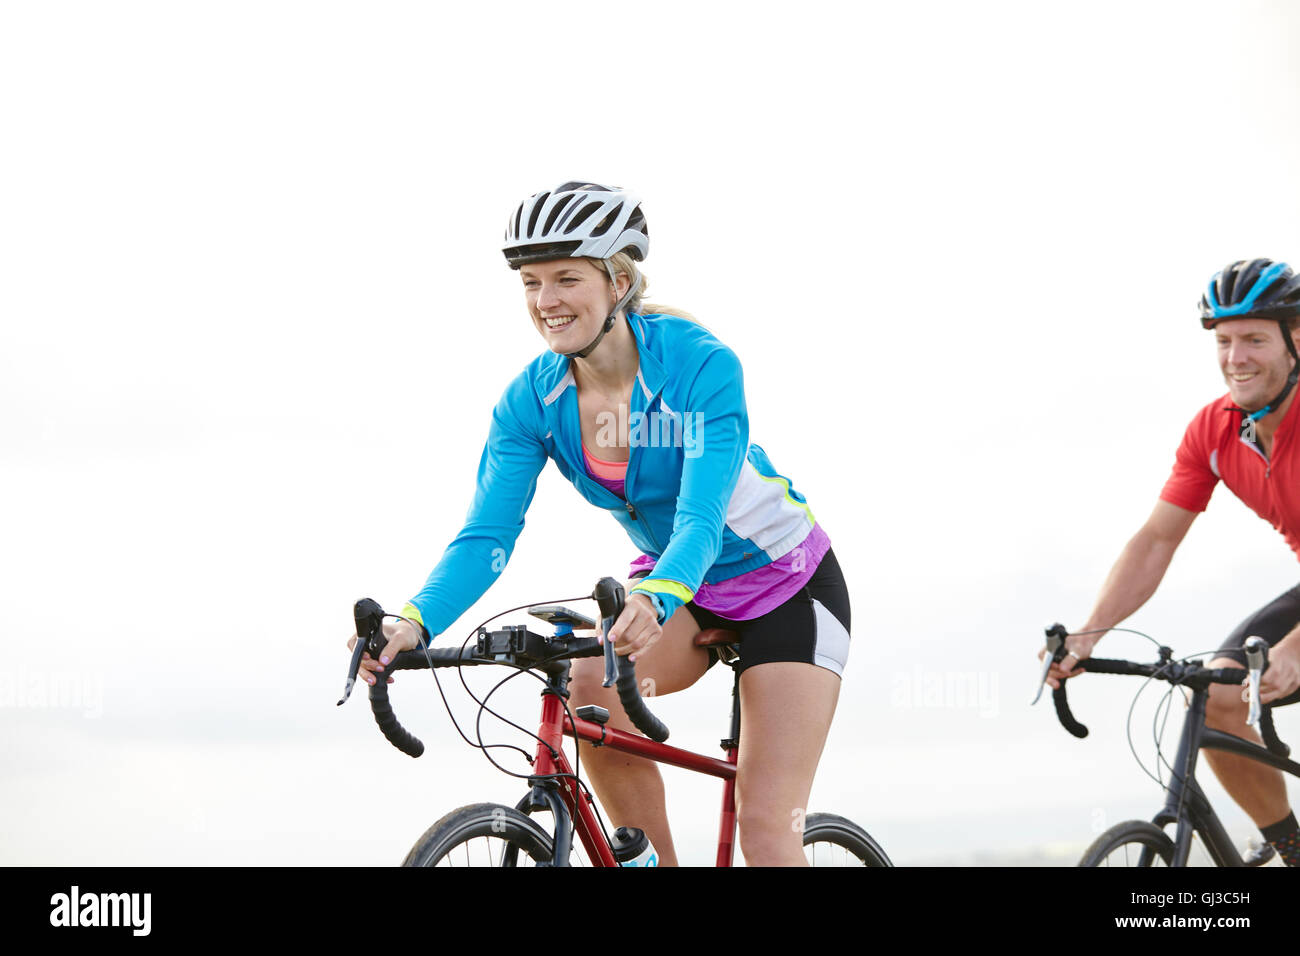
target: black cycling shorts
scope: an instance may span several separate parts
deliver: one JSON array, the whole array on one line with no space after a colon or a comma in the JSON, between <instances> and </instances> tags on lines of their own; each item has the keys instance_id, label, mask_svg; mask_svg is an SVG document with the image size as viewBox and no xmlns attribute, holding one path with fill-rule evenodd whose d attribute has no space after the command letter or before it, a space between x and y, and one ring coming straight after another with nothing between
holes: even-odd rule
<instances>
[{"instance_id":1,"label":"black cycling shorts","mask_svg":"<svg viewBox=\"0 0 1300 956\"><path fill-rule=\"evenodd\" d=\"M1245 654L1241 649L1248 637L1257 636L1264 638L1270 647L1274 646L1300 622L1300 584L1284 593L1242 622L1223 643L1218 652L1220 656L1231 658L1246 667ZM1300 701L1300 689L1286 697L1274 702L1272 706L1282 706Z\"/></svg>"},{"instance_id":2,"label":"black cycling shorts","mask_svg":"<svg viewBox=\"0 0 1300 956\"><path fill-rule=\"evenodd\" d=\"M846 584L832 549L828 549L812 576L803 588L783 604L756 618L742 621L730 620L689 602L684 606L701 629L718 628L735 631L740 635L738 671L763 663L793 661L808 663L826 668L841 676L848 655L850 627L850 603ZM714 649L710 648L710 667L718 660ZM636 573L633 578L644 577L649 571Z\"/></svg>"}]
</instances>

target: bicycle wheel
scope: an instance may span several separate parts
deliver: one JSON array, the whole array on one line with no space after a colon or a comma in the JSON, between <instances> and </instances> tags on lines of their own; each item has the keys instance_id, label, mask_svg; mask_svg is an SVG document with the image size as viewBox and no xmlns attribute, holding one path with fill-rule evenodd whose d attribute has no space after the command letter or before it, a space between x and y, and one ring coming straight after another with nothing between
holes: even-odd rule
<instances>
[{"instance_id":1,"label":"bicycle wheel","mask_svg":"<svg viewBox=\"0 0 1300 956\"><path fill-rule=\"evenodd\" d=\"M532 866L550 862L553 854L552 836L518 810L497 804L481 803L463 807L448 813L425 832L404 859L402 866L435 867L489 866L493 867Z\"/></svg>"},{"instance_id":2,"label":"bicycle wheel","mask_svg":"<svg viewBox=\"0 0 1300 956\"><path fill-rule=\"evenodd\" d=\"M805 855L812 866L847 866L892 867L892 863L877 842L860 826L838 815L826 813L815 813L807 816L804 821L803 842Z\"/></svg>"},{"instance_id":3,"label":"bicycle wheel","mask_svg":"<svg viewBox=\"0 0 1300 956\"><path fill-rule=\"evenodd\" d=\"M1164 831L1152 823L1144 821L1128 821L1113 826L1098 837L1087 850L1078 865L1082 867L1140 867L1169 866L1174 852L1174 844Z\"/></svg>"}]
</instances>

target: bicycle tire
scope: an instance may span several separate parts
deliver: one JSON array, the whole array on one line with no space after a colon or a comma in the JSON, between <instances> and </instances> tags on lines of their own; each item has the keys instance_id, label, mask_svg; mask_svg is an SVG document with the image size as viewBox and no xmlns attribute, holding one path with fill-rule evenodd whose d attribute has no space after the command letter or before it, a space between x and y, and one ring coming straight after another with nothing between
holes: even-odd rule
<instances>
[{"instance_id":1,"label":"bicycle tire","mask_svg":"<svg viewBox=\"0 0 1300 956\"><path fill-rule=\"evenodd\" d=\"M478 803L453 810L435 823L419 838L401 864L405 867L465 866L524 866L550 864L553 856L553 838L526 815L514 808L492 803Z\"/></svg>"},{"instance_id":2,"label":"bicycle tire","mask_svg":"<svg viewBox=\"0 0 1300 956\"><path fill-rule=\"evenodd\" d=\"M813 813L804 818L803 844L810 866L847 866L892 867L892 863L883 849L863 828L843 817L828 813Z\"/></svg>"},{"instance_id":3,"label":"bicycle tire","mask_svg":"<svg viewBox=\"0 0 1300 956\"><path fill-rule=\"evenodd\" d=\"M1134 820L1117 824L1104 832L1088 847L1077 866L1084 867L1121 866L1128 867L1151 867L1159 865L1169 866L1175 850L1174 843L1162 829L1150 822Z\"/></svg>"}]
</instances>

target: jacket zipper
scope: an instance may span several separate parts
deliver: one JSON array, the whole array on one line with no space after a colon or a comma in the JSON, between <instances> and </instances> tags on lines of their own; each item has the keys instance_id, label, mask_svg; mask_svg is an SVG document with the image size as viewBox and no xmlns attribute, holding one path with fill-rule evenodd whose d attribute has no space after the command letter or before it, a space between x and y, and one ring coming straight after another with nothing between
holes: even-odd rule
<instances>
[{"instance_id":1,"label":"jacket zipper","mask_svg":"<svg viewBox=\"0 0 1300 956\"><path fill-rule=\"evenodd\" d=\"M641 527L656 550L662 555L663 551L647 520L642 517L636 510L634 505L630 500L625 498L621 499L611 491L589 477L585 472L580 475L582 479L590 483L601 492L616 500L622 500L625 508L631 519Z\"/></svg>"},{"instance_id":2,"label":"jacket zipper","mask_svg":"<svg viewBox=\"0 0 1300 956\"><path fill-rule=\"evenodd\" d=\"M630 517L642 527L657 551L662 555L663 551L649 526L648 522L641 518L637 513L631 500L626 500L626 507Z\"/></svg>"}]
</instances>

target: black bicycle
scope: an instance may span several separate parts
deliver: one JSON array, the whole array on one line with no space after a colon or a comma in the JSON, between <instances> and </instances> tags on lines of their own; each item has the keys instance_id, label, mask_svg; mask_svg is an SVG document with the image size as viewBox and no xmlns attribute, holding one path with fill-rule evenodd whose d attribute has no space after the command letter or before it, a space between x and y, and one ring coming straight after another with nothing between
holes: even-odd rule
<instances>
[{"instance_id":1,"label":"black bicycle","mask_svg":"<svg viewBox=\"0 0 1300 956\"><path fill-rule=\"evenodd\" d=\"M1290 748L1276 736L1270 705L1261 705L1258 695L1259 678L1267 667L1267 642L1254 636L1245 643L1247 668L1207 668L1198 659L1174 660L1171 648L1159 646L1159 661L1149 664L1091 657L1078 661L1076 671L1140 676L1169 683L1171 696L1176 686L1190 691L1190 700L1177 751L1165 788L1167 801L1151 822L1136 820L1120 823L1103 832L1086 851L1078 866L1186 867L1196 833L1213 863L1221 867L1259 865L1271 857L1269 852L1248 864L1240 854L1195 778L1199 752L1204 747L1244 756L1300 778L1300 765L1289 759ZM1211 684L1241 685L1250 676L1250 706L1248 723L1258 728L1266 746L1205 726L1205 711ZM1064 680L1052 693L1058 718L1067 731L1080 739L1090 731L1071 714ZM1052 662L1059 662L1066 654L1064 642L1068 632L1061 624L1048 628L1043 678ZM1165 830L1173 824L1173 838Z\"/></svg>"}]
</instances>

